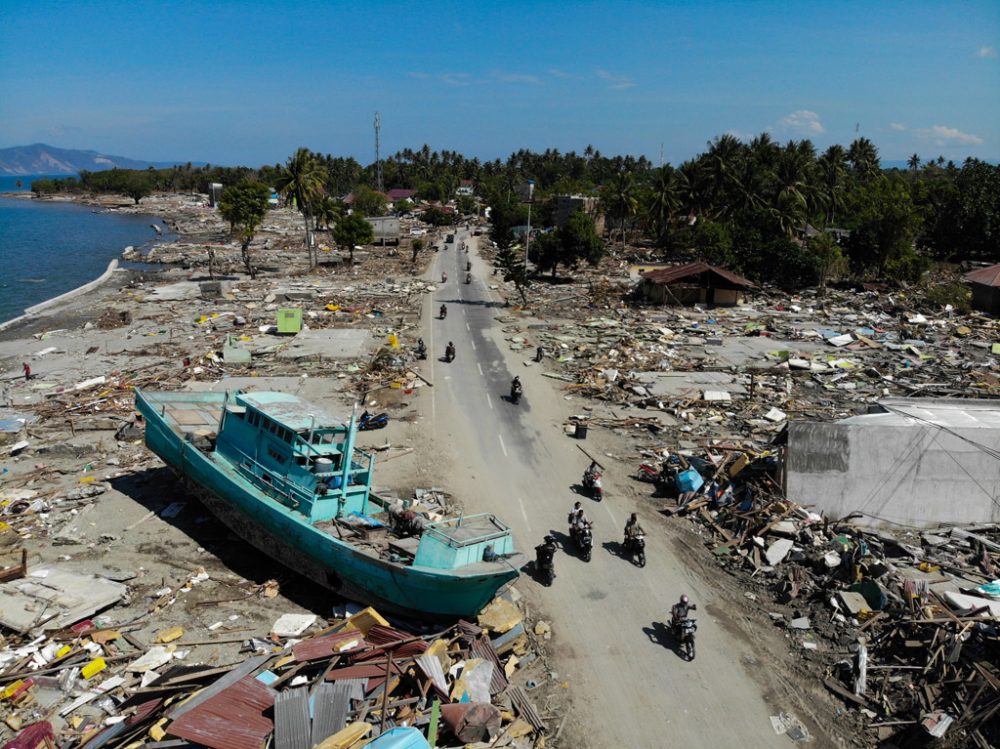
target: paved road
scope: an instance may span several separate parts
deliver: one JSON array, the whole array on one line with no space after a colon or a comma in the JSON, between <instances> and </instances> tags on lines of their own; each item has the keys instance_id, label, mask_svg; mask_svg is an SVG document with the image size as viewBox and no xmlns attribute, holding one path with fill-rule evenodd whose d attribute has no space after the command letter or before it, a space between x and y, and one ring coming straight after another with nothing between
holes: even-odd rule
<instances>
[{"instance_id":1,"label":"paved road","mask_svg":"<svg viewBox=\"0 0 1000 749\"><path fill-rule=\"evenodd\" d=\"M574 440L563 435L560 427L569 407L562 392L536 367L523 366L530 355L509 352L496 317L502 311L498 296L487 287L493 270L476 255L475 240L461 230L452 248L439 253L433 266L435 278L445 269L449 277L424 312L433 315L426 338L431 348L433 381L431 412L437 446L449 446L455 473L466 475L464 503L468 511L494 511L512 526L518 546L529 551L551 530L564 546L555 559L557 578L551 589L525 578L517 587L553 626L552 649L560 682L568 680L573 709L562 734L568 745L584 747L790 747L792 741L775 735L767 717L779 711L769 707L743 664L744 649L705 612L707 595L646 520L648 564L641 570L616 554L624 522L633 506L614 492L615 476L608 482L609 496L602 504L583 499L596 531L593 560L588 564L577 558L565 534L567 513L576 497L571 490L588 463ZM665 642L660 621L682 591L700 603L697 660L687 664ZM525 397L517 407L505 400L514 372L525 382ZM451 365L441 360L447 340L455 341L458 356ZM464 284L466 260L473 262L473 284ZM449 305L446 320L435 319L441 302ZM457 248L463 239L474 244L468 256Z\"/></svg>"}]
</instances>

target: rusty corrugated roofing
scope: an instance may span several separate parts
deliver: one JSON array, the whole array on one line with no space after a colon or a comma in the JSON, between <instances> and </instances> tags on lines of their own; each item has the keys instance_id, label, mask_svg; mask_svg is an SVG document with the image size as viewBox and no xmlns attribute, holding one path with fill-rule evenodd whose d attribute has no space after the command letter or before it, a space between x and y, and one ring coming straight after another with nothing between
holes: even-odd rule
<instances>
[{"instance_id":1,"label":"rusty corrugated roofing","mask_svg":"<svg viewBox=\"0 0 1000 749\"><path fill-rule=\"evenodd\" d=\"M260 749L273 730L273 722L263 714L274 705L276 693L253 677L245 677L170 723L165 731L170 735L189 740L213 749Z\"/></svg>"},{"instance_id":2,"label":"rusty corrugated roofing","mask_svg":"<svg viewBox=\"0 0 1000 749\"><path fill-rule=\"evenodd\" d=\"M479 638L471 642L470 647L470 655L475 658L491 661L494 666L492 673L490 687L490 694L495 695L507 688L509 683L504 670L495 651L487 638Z\"/></svg>"},{"instance_id":3,"label":"rusty corrugated roofing","mask_svg":"<svg viewBox=\"0 0 1000 749\"><path fill-rule=\"evenodd\" d=\"M747 288L755 288L755 284L747 279L730 271L710 265L702 261L698 261L677 266L655 270L642 274L642 279L661 284L668 284L707 272L716 275L733 284Z\"/></svg>"},{"instance_id":4,"label":"rusty corrugated roofing","mask_svg":"<svg viewBox=\"0 0 1000 749\"><path fill-rule=\"evenodd\" d=\"M1000 287L1000 263L992 266L972 271L964 275L964 280L971 283L981 284L992 287Z\"/></svg>"},{"instance_id":5,"label":"rusty corrugated roofing","mask_svg":"<svg viewBox=\"0 0 1000 749\"><path fill-rule=\"evenodd\" d=\"M292 648L293 657L299 662L316 660L356 650L364 647L368 644L360 632L353 630L346 631L307 639L295 644ZM357 641L357 646L345 648L353 640Z\"/></svg>"}]
</instances>

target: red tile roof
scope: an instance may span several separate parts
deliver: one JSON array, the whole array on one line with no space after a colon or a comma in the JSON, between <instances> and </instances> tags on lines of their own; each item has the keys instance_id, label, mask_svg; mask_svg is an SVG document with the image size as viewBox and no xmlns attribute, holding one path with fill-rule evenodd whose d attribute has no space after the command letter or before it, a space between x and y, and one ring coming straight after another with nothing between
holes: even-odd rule
<instances>
[{"instance_id":1,"label":"red tile roof","mask_svg":"<svg viewBox=\"0 0 1000 749\"><path fill-rule=\"evenodd\" d=\"M749 280L727 270L712 266L702 261L698 261L677 266L655 270L642 274L642 278L658 284L669 284L707 272L716 275L732 284L749 288L756 288L754 284Z\"/></svg>"},{"instance_id":2,"label":"red tile roof","mask_svg":"<svg viewBox=\"0 0 1000 749\"><path fill-rule=\"evenodd\" d=\"M1000 287L1000 264L980 269L971 272L964 275L964 280L971 283L975 283L993 287Z\"/></svg>"}]
</instances>

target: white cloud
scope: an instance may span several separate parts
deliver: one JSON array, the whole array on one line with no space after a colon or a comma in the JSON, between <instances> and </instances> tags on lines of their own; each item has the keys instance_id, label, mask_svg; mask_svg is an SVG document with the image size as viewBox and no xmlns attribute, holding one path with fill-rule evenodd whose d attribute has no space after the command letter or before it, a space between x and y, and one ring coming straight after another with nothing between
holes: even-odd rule
<instances>
[{"instance_id":1,"label":"white cloud","mask_svg":"<svg viewBox=\"0 0 1000 749\"><path fill-rule=\"evenodd\" d=\"M996 48L992 46L982 46L976 51L976 56L980 58L996 58L998 55Z\"/></svg>"},{"instance_id":2,"label":"white cloud","mask_svg":"<svg viewBox=\"0 0 1000 749\"><path fill-rule=\"evenodd\" d=\"M945 146L954 144L973 145L979 145L984 142L982 138L976 135L962 132L956 128L938 125L927 128L918 128L913 131L921 139L932 143L939 146Z\"/></svg>"},{"instance_id":3,"label":"white cloud","mask_svg":"<svg viewBox=\"0 0 1000 749\"><path fill-rule=\"evenodd\" d=\"M892 122L888 124L890 129L896 131L904 131L907 129L906 125L900 123Z\"/></svg>"},{"instance_id":4,"label":"white cloud","mask_svg":"<svg viewBox=\"0 0 1000 749\"><path fill-rule=\"evenodd\" d=\"M581 80L582 76L557 68L550 68L548 71L549 75L555 78L571 80Z\"/></svg>"},{"instance_id":5,"label":"white cloud","mask_svg":"<svg viewBox=\"0 0 1000 749\"><path fill-rule=\"evenodd\" d=\"M604 69L595 69L595 74L599 79L608 83L611 90L623 90L631 88L637 85L632 79L626 76L621 76L615 75Z\"/></svg>"},{"instance_id":6,"label":"white cloud","mask_svg":"<svg viewBox=\"0 0 1000 749\"><path fill-rule=\"evenodd\" d=\"M429 78L429 74L421 71L411 71L406 74L413 78L421 80L425 80Z\"/></svg>"},{"instance_id":7,"label":"white cloud","mask_svg":"<svg viewBox=\"0 0 1000 749\"><path fill-rule=\"evenodd\" d=\"M526 83L540 85L542 82L537 76L528 74L500 73L496 75L502 82L509 83Z\"/></svg>"},{"instance_id":8,"label":"white cloud","mask_svg":"<svg viewBox=\"0 0 1000 749\"><path fill-rule=\"evenodd\" d=\"M471 75L467 73L447 73L438 76L439 80L451 86L466 86L471 84Z\"/></svg>"},{"instance_id":9,"label":"white cloud","mask_svg":"<svg viewBox=\"0 0 1000 749\"><path fill-rule=\"evenodd\" d=\"M820 120L819 115L815 112L807 110L798 110L780 119L778 125L786 131L806 135L812 135L824 133L825 129Z\"/></svg>"}]
</instances>

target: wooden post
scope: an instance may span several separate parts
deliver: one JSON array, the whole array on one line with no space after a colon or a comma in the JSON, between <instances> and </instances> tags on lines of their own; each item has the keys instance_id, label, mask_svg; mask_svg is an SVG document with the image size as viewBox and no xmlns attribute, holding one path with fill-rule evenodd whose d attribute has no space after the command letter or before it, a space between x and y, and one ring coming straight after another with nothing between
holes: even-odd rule
<instances>
[{"instance_id":1,"label":"wooden post","mask_svg":"<svg viewBox=\"0 0 1000 749\"><path fill-rule=\"evenodd\" d=\"M385 730L387 719L387 709L389 690L389 685L391 677L392 665L392 651L387 649L386 674L386 680L383 686L382 712L380 726L380 736Z\"/></svg>"}]
</instances>

